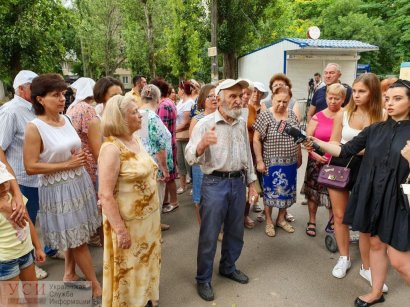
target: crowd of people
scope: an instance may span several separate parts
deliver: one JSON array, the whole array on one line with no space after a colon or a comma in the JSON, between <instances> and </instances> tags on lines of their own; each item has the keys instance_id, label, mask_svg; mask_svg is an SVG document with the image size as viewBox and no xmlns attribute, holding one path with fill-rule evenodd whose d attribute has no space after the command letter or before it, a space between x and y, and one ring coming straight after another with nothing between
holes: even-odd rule
<instances>
[{"instance_id":1,"label":"crowd of people","mask_svg":"<svg viewBox=\"0 0 410 307\"><path fill-rule=\"evenodd\" d=\"M39 266L48 257L64 260L63 284L80 289L91 289L93 306L158 306L161 263L161 232L173 227L161 222L161 214L171 213L179 207L178 194L190 193L200 228L198 241L196 278L198 295L208 302L215 298L212 286L213 266L218 240L222 241L219 275L243 284L249 283L249 277L235 266L243 247L244 228L253 229L256 222L250 216L250 210L258 212L257 221L265 223L265 234L271 238L276 237L278 227L288 234L295 233L294 218L289 210L295 204L298 192L305 195L307 207L306 237L316 237L317 209L323 206L330 212L326 231L335 235L340 257L331 272L335 278L343 278L351 266L349 249L350 229L360 232L359 244L362 263L359 274L371 285L371 291L355 300L355 306L367 306L384 301L388 287L385 283L389 261L410 286L410 209L406 205L400 186L409 178L410 148L410 81L389 78L380 82L376 75L369 73L358 76L351 86L340 83L341 69L337 63L329 63L324 70L324 82L319 73L314 74L312 102L305 119L293 94L291 80L281 72L271 77L268 91L260 80L226 79L213 84L201 84L194 80L181 80L178 85L177 96L171 84L161 77L148 81L144 76L135 76L132 90L124 94L124 85L115 78L103 77L98 80L82 77L70 85L58 74L37 74L26 70L20 71L14 79L15 97L0 108L0 281L33 281L47 277L47 272ZM345 187L329 187L319 182L321 169L328 164L351 169L349 181ZM302 145L280 128L283 123L298 131L305 120L307 138L302 144L309 151L306 170L302 170ZM102 284L97 278L88 245L100 246L103 250ZM297 170L305 172L303 187L297 187ZM67 88L74 93L67 109ZM34 226L38 218L41 239ZM84 278L76 274L76 265L81 270ZM274 219L273 207L278 209Z\"/></svg>"}]
</instances>

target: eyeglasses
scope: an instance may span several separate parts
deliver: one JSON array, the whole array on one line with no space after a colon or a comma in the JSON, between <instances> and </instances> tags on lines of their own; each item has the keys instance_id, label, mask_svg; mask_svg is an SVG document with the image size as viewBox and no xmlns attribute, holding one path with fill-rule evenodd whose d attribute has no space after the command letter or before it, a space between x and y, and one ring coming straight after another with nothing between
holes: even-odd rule
<instances>
[{"instance_id":1,"label":"eyeglasses","mask_svg":"<svg viewBox=\"0 0 410 307\"><path fill-rule=\"evenodd\" d=\"M403 85L409 89L410 89L410 81L405 80L401 79L398 79L397 81L392 84L399 84Z\"/></svg>"},{"instance_id":2,"label":"eyeglasses","mask_svg":"<svg viewBox=\"0 0 410 307\"><path fill-rule=\"evenodd\" d=\"M287 85L283 83L278 83L280 84L272 84L272 88L277 87L283 87L287 86Z\"/></svg>"},{"instance_id":3,"label":"eyeglasses","mask_svg":"<svg viewBox=\"0 0 410 307\"><path fill-rule=\"evenodd\" d=\"M210 99L216 99L216 95L208 95L207 98Z\"/></svg>"}]
</instances>

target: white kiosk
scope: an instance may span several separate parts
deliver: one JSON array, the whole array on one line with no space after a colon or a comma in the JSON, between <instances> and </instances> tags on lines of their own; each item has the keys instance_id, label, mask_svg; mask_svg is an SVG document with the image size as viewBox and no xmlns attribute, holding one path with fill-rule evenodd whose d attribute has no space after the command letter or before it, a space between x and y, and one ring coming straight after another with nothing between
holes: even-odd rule
<instances>
[{"instance_id":1,"label":"white kiosk","mask_svg":"<svg viewBox=\"0 0 410 307\"><path fill-rule=\"evenodd\" d=\"M377 51L379 47L362 42L353 40L299 39L301 38L286 38L260 48L246 54L238 58L238 77L261 82L268 88L270 78L277 73L284 73L289 77L293 86L292 93L297 100L304 100L308 98L308 82L316 72L322 74L325 67L328 63L333 62L340 64L342 72L341 82L351 85L356 77L357 64L360 57L360 52L373 51Z\"/></svg>"}]
</instances>

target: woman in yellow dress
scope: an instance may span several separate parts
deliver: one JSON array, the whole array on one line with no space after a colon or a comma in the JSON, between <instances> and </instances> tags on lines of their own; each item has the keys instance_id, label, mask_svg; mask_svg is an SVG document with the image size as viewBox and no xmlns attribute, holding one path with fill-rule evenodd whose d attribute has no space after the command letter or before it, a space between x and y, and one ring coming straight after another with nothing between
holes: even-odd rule
<instances>
[{"instance_id":1,"label":"woman in yellow dress","mask_svg":"<svg viewBox=\"0 0 410 307\"><path fill-rule=\"evenodd\" d=\"M161 237L159 204L156 179L157 165L143 148L139 139L133 137L133 133L141 128L141 117L136 102L131 96L125 97L117 95L108 100L102 120L102 131L106 138L101 148L98 162L99 182L99 196L103 209L104 247L103 276L103 306L136 306L157 305L159 298L159 284L161 253L160 241Z\"/></svg>"}]
</instances>

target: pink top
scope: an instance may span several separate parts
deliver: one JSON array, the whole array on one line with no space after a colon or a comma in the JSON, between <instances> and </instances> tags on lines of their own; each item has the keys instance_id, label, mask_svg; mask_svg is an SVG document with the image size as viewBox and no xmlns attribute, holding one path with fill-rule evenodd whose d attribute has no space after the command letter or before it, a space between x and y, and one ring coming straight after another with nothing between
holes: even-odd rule
<instances>
[{"instance_id":1,"label":"pink top","mask_svg":"<svg viewBox=\"0 0 410 307\"><path fill-rule=\"evenodd\" d=\"M313 136L325 142L329 141L331 137L334 119L327 117L322 111L318 113L312 118L312 119L317 121L317 125L315 130ZM330 159L331 155L327 153L325 155L326 158Z\"/></svg>"}]
</instances>

